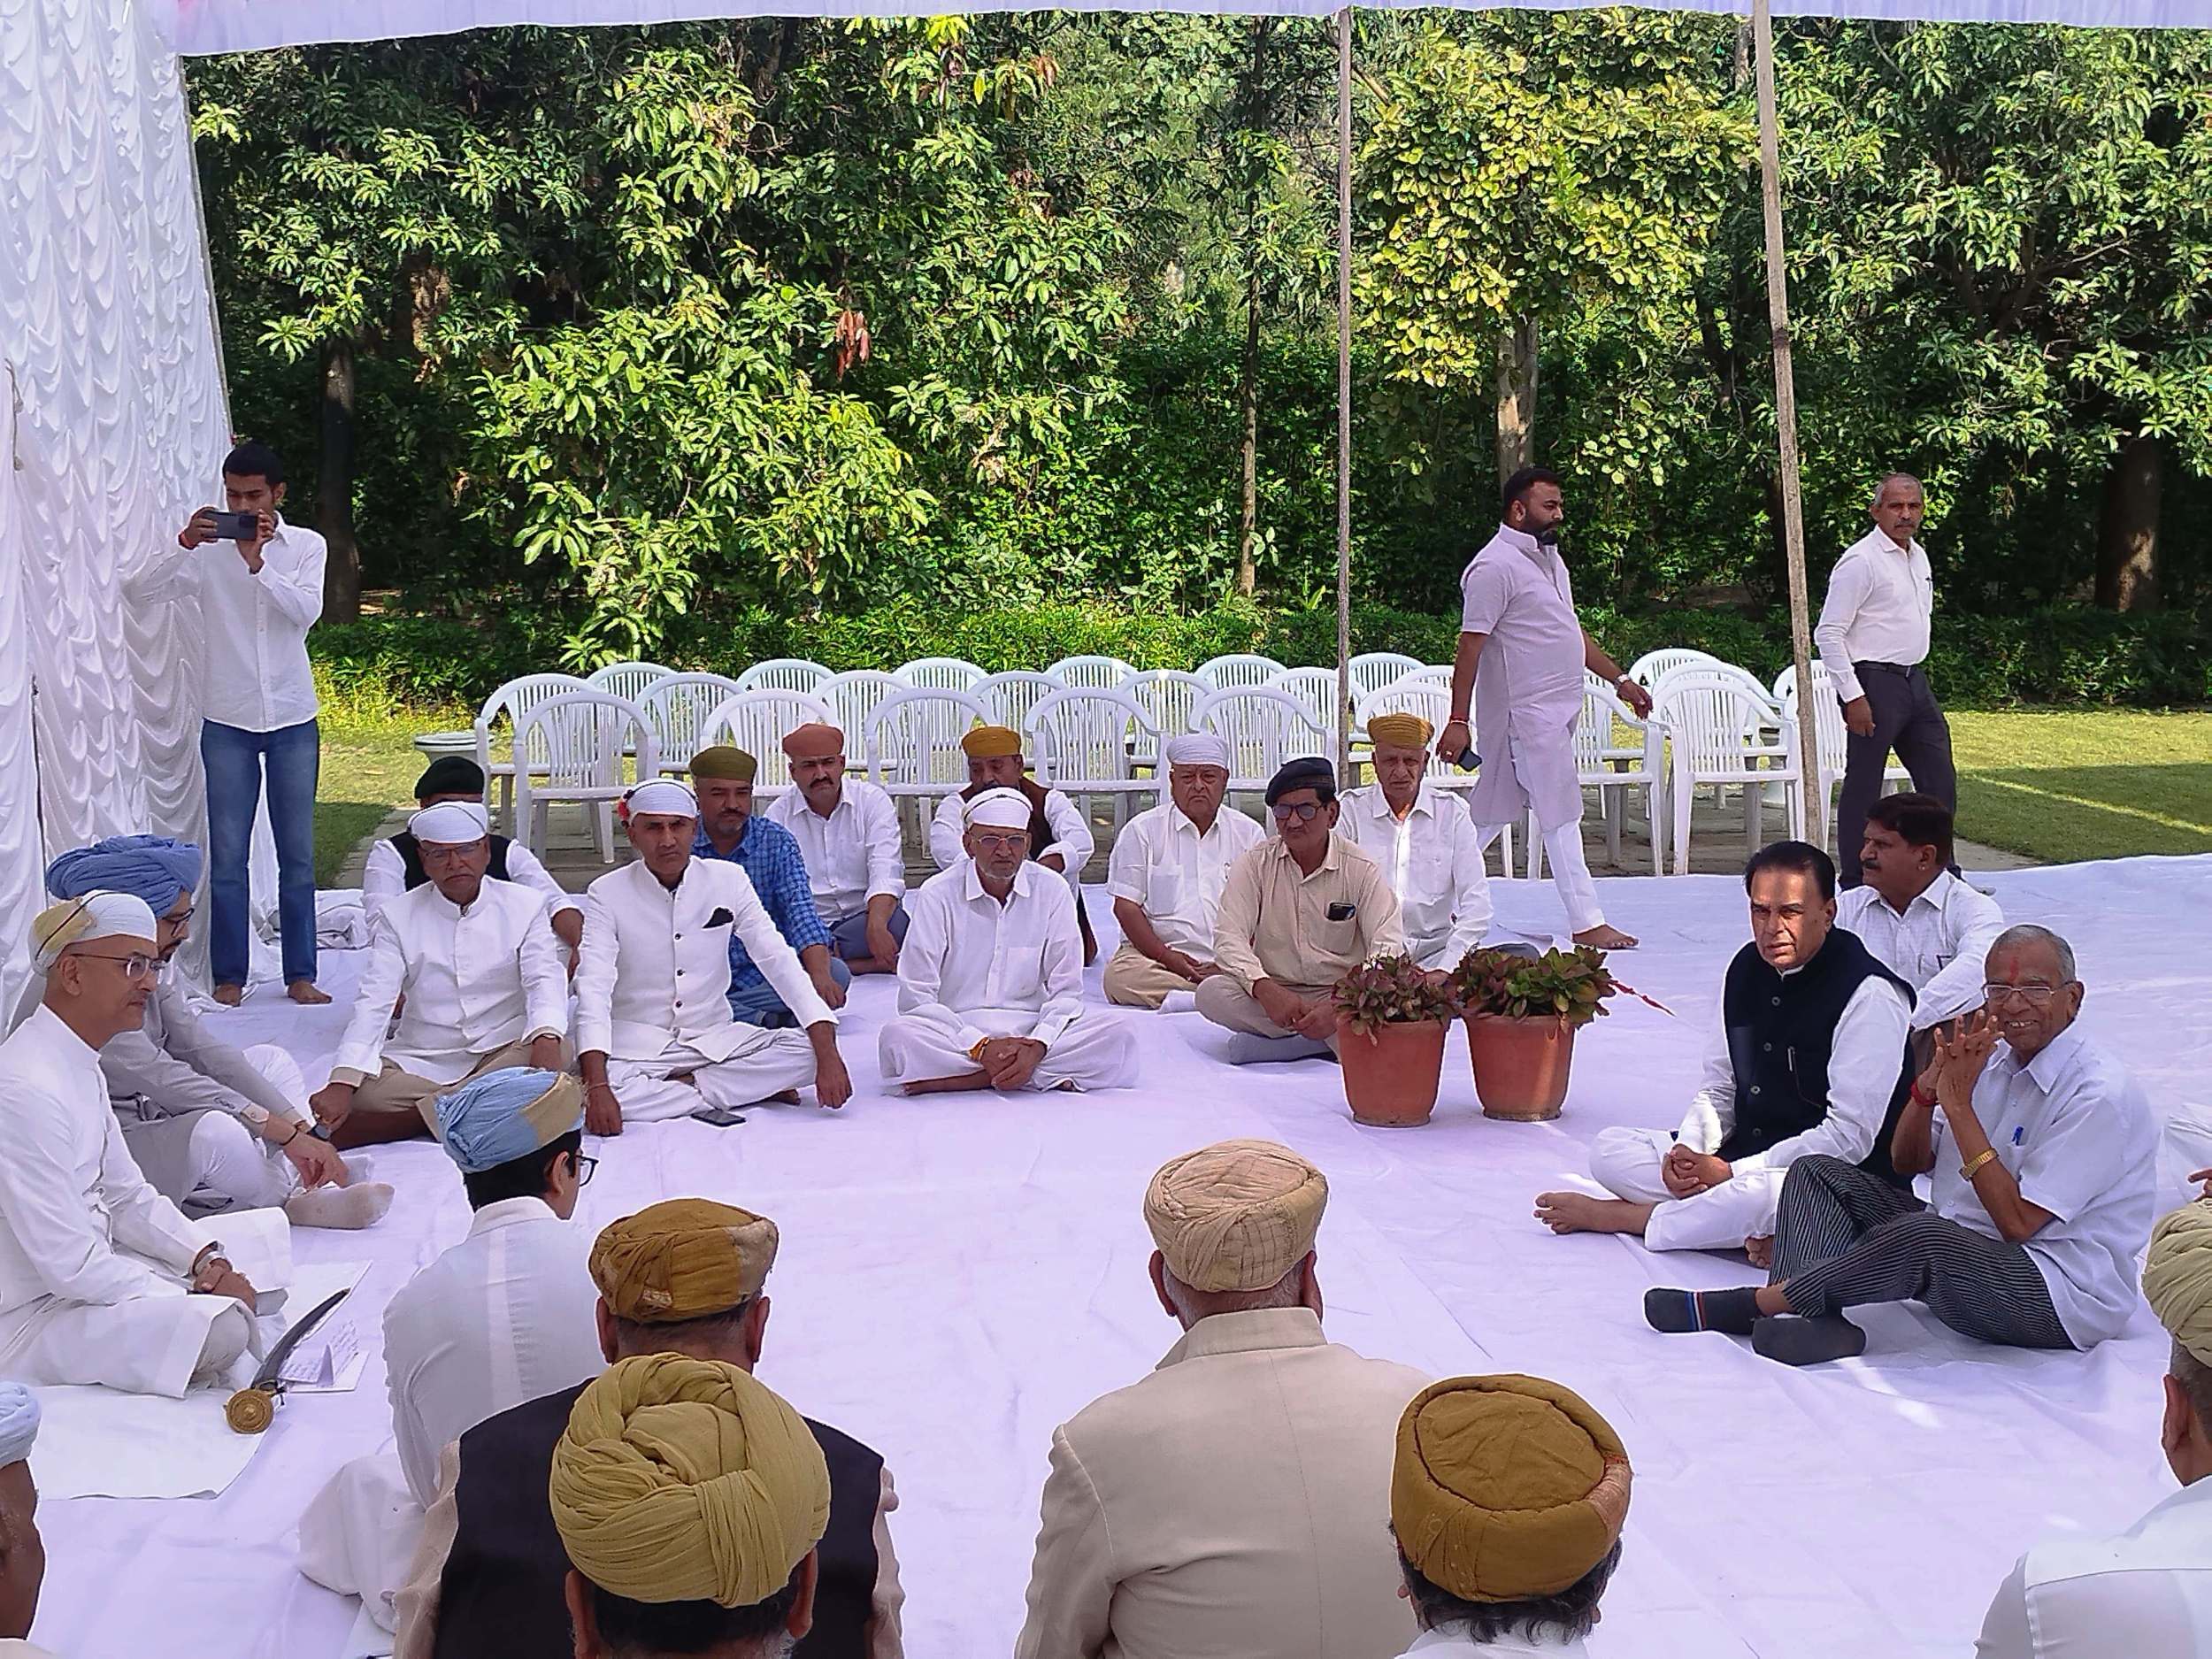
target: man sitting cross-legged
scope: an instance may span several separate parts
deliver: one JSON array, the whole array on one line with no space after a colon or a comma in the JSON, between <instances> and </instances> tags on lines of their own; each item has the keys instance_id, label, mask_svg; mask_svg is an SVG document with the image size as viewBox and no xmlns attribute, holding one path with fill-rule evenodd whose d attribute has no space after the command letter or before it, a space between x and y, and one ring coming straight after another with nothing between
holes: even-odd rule
<instances>
[{"instance_id":1,"label":"man sitting cross-legged","mask_svg":"<svg viewBox=\"0 0 2212 1659\"><path fill-rule=\"evenodd\" d=\"M1209 733L1177 735L1164 744L1170 798L1133 818L1116 837L1110 863L1109 888L1125 941L1103 970L1103 990L1109 1002L1156 1010L1176 990L1187 991L1219 971L1211 960L1217 913L1230 865L1264 840L1264 832L1241 811L1224 809L1231 757L1225 740Z\"/></svg>"},{"instance_id":2,"label":"man sitting cross-legged","mask_svg":"<svg viewBox=\"0 0 2212 1659\"><path fill-rule=\"evenodd\" d=\"M1877 1181L1901 1186L1889 1163L1890 1136L1911 1081L1908 1041L1913 993L1852 934L1836 926L1833 861L1807 842L1780 841L1763 849L1747 862L1745 876L1753 937L1729 964L1709 1038L1700 1087L1676 1133L1613 1126L1598 1133L1589 1155L1593 1177L1618 1196L1609 1201L1563 1191L1540 1194L1535 1215L1556 1232L1601 1231L1641 1234L1648 1249L1749 1249L1763 1265L1784 1178L1794 1161L1819 1154L1866 1168Z\"/></svg>"},{"instance_id":3,"label":"man sitting cross-legged","mask_svg":"<svg viewBox=\"0 0 2212 1659\"><path fill-rule=\"evenodd\" d=\"M310 1102L336 1146L349 1147L427 1135L434 1130L434 1104L439 1094L486 1072L519 1066L559 1071L568 1017L567 980L537 891L488 876L490 844L485 810L476 803L450 803L418 811L409 821L430 880L387 904L373 924L369 957L328 1083Z\"/></svg>"},{"instance_id":4,"label":"man sitting cross-legged","mask_svg":"<svg viewBox=\"0 0 2212 1659\"><path fill-rule=\"evenodd\" d=\"M690 788L672 780L638 784L625 798L626 832L638 859L593 881L587 891L585 944L576 978L578 1064L586 1086L587 1130L595 1134L618 1134L625 1122L667 1120L705 1110L726 1111L772 1097L795 1099L795 1089L811 1082L824 1108L841 1108L851 1095L851 1082L836 1045L836 1017L820 997L742 869L732 863L694 856L699 808ZM771 1030L734 1019L728 1002L732 936L738 937L804 1031Z\"/></svg>"},{"instance_id":5,"label":"man sitting cross-legged","mask_svg":"<svg viewBox=\"0 0 2212 1659\"><path fill-rule=\"evenodd\" d=\"M1481 838L1459 793L1437 789L1427 779L1431 726L1417 715L1396 713L1373 716L1368 723L1377 782L1344 794L1341 832L1377 860L1398 900L1407 951L1426 970L1449 972L1481 942L1493 914Z\"/></svg>"},{"instance_id":6,"label":"man sitting cross-legged","mask_svg":"<svg viewBox=\"0 0 2212 1659\"><path fill-rule=\"evenodd\" d=\"M972 1089L1120 1087L1134 1080L1134 1038L1118 1016L1084 1008L1081 996L1082 952L1067 887L1027 859L1032 803L1010 789L987 791L967 803L966 857L927 881L915 893L910 929L900 956L899 1012L879 1033L879 1061L886 1081L902 1083L907 1094Z\"/></svg>"},{"instance_id":7,"label":"man sitting cross-legged","mask_svg":"<svg viewBox=\"0 0 2212 1659\"><path fill-rule=\"evenodd\" d=\"M1953 873L1953 814L1930 795L1904 794L1881 797L1869 810L1859 859L1863 884L1839 894L1837 924L1857 935L1877 959L1916 988L1916 999L1911 1023L1916 1035L1916 1060L1924 1065L1932 1041L1924 1034L1980 1005L1984 959L2006 923L1997 902Z\"/></svg>"},{"instance_id":8,"label":"man sitting cross-legged","mask_svg":"<svg viewBox=\"0 0 2212 1659\"><path fill-rule=\"evenodd\" d=\"M1010 727L984 725L970 731L961 739L971 781L965 788L941 802L933 818L928 838L929 849L941 871L956 867L964 856L965 806L986 790L1006 788L1022 795L1031 804L1029 856L1046 869L1060 873L1073 898L1085 967L1094 959L1096 946L1081 894L1081 873L1095 849L1092 830L1068 795L1028 779L1020 734Z\"/></svg>"},{"instance_id":9,"label":"man sitting cross-legged","mask_svg":"<svg viewBox=\"0 0 2212 1659\"><path fill-rule=\"evenodd\" d=\"M844 733L835 726L817 722L797 727L782 740L793 785L768 807L766 816L789 831L799 843L818 915L829 930L833 954L855 974L895 972L899 948L906 933L904 860L897 808L886 789L866 779L847 775Z\"/></svg>"},{"instance_id":10,"label":"man sitting cross-legged","mask_svg":"<svg viewBox=\"0 0 2212 1659\"><path fill-rule=\"evenodd\" d=\"M545 898L549 923L558 939L572 951L580 941L582 916L580 899L563 889L527 846L493 833L489 838L488 875L534 889ZM430 879L412 830L403 830L397 835L373 841L366 857L361 886L362 907L370 918L403 893L424 885ZM419 810L446 803L484 805L486 777L480 764L466 757L448 755L431 761L419 779L414 789Z\"/></svg>"},{"instance_id":11,"label":"man sitting cross-legged","mask_svg":"<svg viewBox=\"0 0 2212 1659\"><path fill-rule=\"evenodd\" d=\"M2155 1197L2158 1125L2140 1089L2116 1061L2072 1027L2084 995L2069 945L2047 929L2023 925L2002 933L1986 958L1985 1012L1962 1018L1951 1037L1937 1039L1935 1064L1917 1079L1893 1133L1893 1163L1901 1177L1932 1174L1932 1202L1835 1157L1802 1158L1791 1170L1781 1195L1769 1285L1709 1293L1655 1288L1646 1294L1646 1318L1660 1331L1715 1330L1751 1336L1755 1351L1786 1364L1815 1363L1863 1353L1866 1335L1842 1310L1866 1303L1916 1299L1949 1327L1976 1340L2031 1348L2085 1349L2122 1332L2138 1301L2134 1265L2149 1233Z\"/></svg>"},{"instance_id":12,"label":"man sitting cross-legged","mask_svg":"<svg viewBox=\"0 0 2212 1659\"><path fill-rule=\"evenodd\" d=\"M1221 972L1202 981L1195 1000L1202 1015L1239 1034L1227 1053L1232 1063L1303 1058L1333 1049L1336 1028L1332 987L1347 971L1369 958L1402 949L1399 902L1371 856L1336 832L1340 809L1333 769L1325 759L1310 757L1290 760L1272 778L1265 794L1279 834L1238 858L1225 886L1216 927L1215 959Z\"/></svg>"}]
</instances>

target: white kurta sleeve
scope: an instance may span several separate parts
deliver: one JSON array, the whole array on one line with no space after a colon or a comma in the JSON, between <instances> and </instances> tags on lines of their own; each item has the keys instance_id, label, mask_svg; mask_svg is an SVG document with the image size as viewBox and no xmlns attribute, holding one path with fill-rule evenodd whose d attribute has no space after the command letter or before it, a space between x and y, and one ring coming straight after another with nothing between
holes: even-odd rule
<instances>
[{"instance_id":1,"label":"white kurta sleeve","mask_svg":"<svg viewBox=\"0 0 2212 1659\"><path fill-rule=\"evenodd\" d=\"M1736 1170L1785 1169L1799 1158L1821 1153L1856 1165L1873 1149L1902 1071L1910 1017L1907 997L1889 980L1874 976L1860 985L1838 1018L1828 1065L1829 1104L1826 1115L1814 1127L1734 1163Z\"/></svg>"},{"instance_id":2,"label":"white kurta sleeve","mask_svg":"<svg viewBox=\"0 0 2212 1659\"><path fill-rule=\"evenodd\" d=\"M941 801L933 815L928 835L928 845L931 855L941 870L953 867L964 856L964 808L960 796L955 793Z\"/></svg>"},{"instance_id":3,"label":"white kurta sleeve","mask_svg":"<svg viewBox=\"0 0 2212 1659\"><path fill-rule=\"evenodd\" d=\"M568 1029L568 979L555 934L539 919L524 930L518 949L518 963L525 995L525 1041L542 1035L565 1036Z\"/></svg>"},{"instance_id":4,"label":"white kurta sleeve","mask_svg":"<svg viewBox=\"0 0 2212 1659\"><path fill-rule=\"evenodd\" d=\"M1498 621L1503 617L1514 595L1510 568L1502 560L1477 561L1463 578L1463 603L1461 632L1487 635L1494 631Z\"/></svg>"},{"instance_id":5,"label":"white kurta sleeve","mask_svg":"<svg viewBox=\"0 0 2212 1659\"><path fill-rule=\"evenodd\" d=\"M1717 1000L1709 1025L1700 1082L1676 1135L1678 1142L1701 1154L1713 1155L1732 1132L1734 1125L1734 1074L1728 1045L1724 997Z\"/></svg>"},{"instance_id":6,"label":"white kurta sleeve","mask_svg":"<svg viewBox=\"0 0 2212 1659\"><path fill-rule=\"evenodd\" d=\"M1029 1035L1049 1048L1082 1014L1083 951L1072 900L1064 885L1056 881L1040 888L1040 896L1048 904L1047 929L1041 956L1041 975L1043 1001Z\"/></svg>"},{"instance_id":7,"label":"white kurta sleeve","mask_svg":"<svg viewBox=\"0 0 2212 1659\"><path fill-rule=\"evenodd\" d=\"M1814 633L1815 643L1836 695L1847 703L1864 695L1850 658L1847 634L1868 594L1872 575L1864 560L1846 556L1834 568Z\"/></svg>"},{"instance_id":8,"label":"white kurta sleeve","mask_svg":"<svg viewBox=\"0 0 2212 1659\"><path fill-rule=\"evenodd\" d=\"M1914 1030L1925 1030L1983 1005L1988 952L2007 925L2001 910L1993 899L1960 882L1950 895L1946 921L1956 918L1963 922L1949 963L1937 972L1919 992L1911 1021Z\"/></svg>"},{"instance_id":9,"label":"white kurta sleeve","mask_svg":"<svg viewBox=\"0 0 2212 1659\"><path fill-rule=\"evenodd\" d=\"M902 895L906 887L903 846L895 803L887 795L871 791L861 801L858 819L865 842L867 877L865 898Z\"/></svg>"},{"instance_id":10,"label":"white kurta sleeve","mask_svg":"<svg viewBox=\"0 0 2212 1659\"><path fill-rule=\"evenodd\" d=\"M1112 899L1128 901L1143 909L1149 894L1149 865L1155 853L1150 831L1153 820L1148 819L1142 825L1133 822L1125 826L1116 837L1110 854L1107 889Z\"/></svg>"},{"instance_id":11,"label":"white kurta sleeve","mask_svg":"<svg viewBox=\"0 0 2212 1659\"><path fill-rule=\"evenodd\" d=\"M407 966L402 942L388 914L380 911L372 918L369 956L357 991L354 1006L330 1073L332 1080L358 1084L374 1078L380 1073L386 1031L407 978Z\"/></svg>"},{"instance_id":12,"label":"white kurta sleeve","mask_svg":"<svg viewBox=\"0 0 2212 1659\"><path fill-rule=\"evenodd\" d=\"M1066 878L1071 885L1079 882L1082 872L1096 850L1094 833L1071 799L1059 789L1048 790L1043 810L1055 836L1054 847L1043 850L1060 854Z\"/></svg>"},{"instance_id":13,"label":"white kurta sleeve","mask_svg":"<svg viewBox=\"0 0 2212 1659\"><path fill-rule=\"evenodd\" d=\"M953 903L948 902L942 892L925 886L910 909L910 928L898 958L899 1011L926 1018L954 1033L958 1045L966 1050L989 1035L972 1024L964 1014L942 1000L943 975L950 954L957 946L957 918Z\"/></svg>"},{"instance_id":14,"label":"white kurta sleeve","mask_svg":"<svg viewBox=\"0 0 2212 1659\"><path fill-rule=\"evenodd\" d=\"M161 1018L162 1040L157 1043L143 1024L111 1040L101 1050L101 1065L111 1094L140 1095L157 1111L172 1116L206 1109L234 1113L243 1105L257 1105L281 1122L299 1118L298 1107L238 1048L213 1035L173 979L165 979L156 994Z\"/></svg>"},{"instance_id":15,"label":"white kurta sleeve","mask_svg":"<svg viewBox=\"0 0 2212 1659\"><path fill-rule=\"evenodd\" d=\"M264 546L262 567L257 577L262 589L280 613L302 629L312 628L322 611L326 546L319 535L295 537L288 534L285 545L273 554L269 547Z\"/></svg>"},{"instance_id":16,"label":"white kurta sleeve","mask_svg":"<svg viewBox=\"0 0 2212 1659\"><path fill-rule=\"evenodd\" d=\"M579 897L564 889L534 853L518 840L509 844L507 862L510 880L541 894L546 900L546 913L549 916L566 910L580 910ZM366 890L365 879L365 906Z\"/></svg>"},{"instance_id":17,"label":"white kurta sleeve","mask_svg":"<svg viewBox=\"0 0 2212 1659\"><path fill-rule=\"evenodd\" d=\"M373 841L366 856L360 891L365 915L373 921L384 908L404 893L404 864L398 851L388 838L380 838Z\"/></svg>"},{"instance_id":18,"label":"white kurta sleeve","mask_svg":"<svg viewBox=\"0 0 2212 1659\"><path fill-rule=\"evenodd\" d=\"M1990 1605L1976 1646L1974 1659L2036 1659L2037 1648L2027 1610L2025 1582L2026 1556L2023 1555L2001 1584Z\"/></svg>"},{"instance_id":19,"label":"white kurta sleeve","mask_svg":"<svg viewBox=\"0 0 2212 1659\"><path fill-rule=\"evenodd\" d=\"M1493 909L1479 835L1459 803L1450 800L1442 804L1449 828L1451 852L1450 877L1454 894L1452 926L1447 947L1447 961L1455 964L1481 942L1492 918Z\"/></svg>"},{"instance_id":20,"label":"white kurta sleeve","mask_svg":"<svg viewBox=\"0 0 2212 1659\"><path fill-rule=\"evenodd\" d=\"M1016 1643L1016 1659L1091 1659L1102 1652L1110 1631L1110 1606L1117 1585L1110 1536L1097 1491L1062 1429L1055 1431L1048 1474L1041 1500L1041 1521L1027 1594L1027 1617Z\"/></svg>"},{"instance_id":21,"label":"white kurta sleeve","mask_svg":"<svg viewBox=\"0 0 2212 1659\"><path fill-rule=\"evenodd\" d=\"M213 1235L185 1217L180 1210L145 1179L122 1138L119 1125L111 1112L103 1124L104 1134L99 1189L108 1216L110 1236L124 1248L167 1266L179 1275L185 1273Z\"/></svg>"},{"instance_id":22,"label":"white kurta sleeve","mask_svg":"<svg viewBox=\"0 0 2212 1659\"><path fill-rule=\"evenodd\" d=\"M583 930L573 987L576 998L575 1043L578 1053L608 1054L611 1049L612 1000L620 955L619 934L615 918L593 891L583 896Z\"/></svg>"},{"instance_id":23,"label":"white kurta sleeve","mask_svg":"<svg viewBox=\"0 0 2212 1659\"><path fill-rule=\"evenodd\" d=\"M120 1255L81 1196L81 1175L66 1152L71 1141L71 1112L67 1103L42 1090L19 1087L9 1102L9 1140L5 1156L0 1156L0 1219L15 1236L49 1294L73 1302L107 1306L150 1294L174 1294L183 1287L139 1262ZM117 1159L135 1177L111 1114L107 1114L99 1181L104 1201L111 1196L110 1164ZM130 1201L129 1184L120 1166L114 1171L115 1194ZM165 1243L157 1260L172 1255ZM189 1252L179 1269L189 1267ZM189 1227L179 1215L178 1227Z\"/></svg>"},{"instance_id":24,"label":"white kurta sleeve","mask_svg":"<svg viewBox=\"0 0 2212 1659\"><path fill-rule=\"evenodd\" d=\"M825 1002L764 905L746 872L733 863L706 860L704 867L726 873L718 877L720 895L732 910L733 932L802 1028L823 1023L836 1024L836 1017Z\"/></svg>"}]
</instances>

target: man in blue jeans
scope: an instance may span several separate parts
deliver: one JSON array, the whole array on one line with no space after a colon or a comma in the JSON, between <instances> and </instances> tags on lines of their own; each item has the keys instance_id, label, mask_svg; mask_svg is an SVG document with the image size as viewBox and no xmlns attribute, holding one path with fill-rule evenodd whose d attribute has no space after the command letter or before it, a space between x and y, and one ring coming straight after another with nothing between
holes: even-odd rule
<instances>
[{"instance_id":1,"label":"man in blue jeans","mask_svg":"<svg viewBox=\"0 0 2212 1659\"><path fill-rule=\"evenodd\" d=\"M282 972L292 1001L314 1005L331 1001L317 986L313 820L319 764L318 703L304 640L321 611L326 548L321 535L286 521L279 511L285 494L281 461L269 446L250 441L234 449L222 465L227 511L252 515L256 526L250 538L223 538L213 508L197 511L177 536L180 547L198 552L196 574L202 605L204 671L201 747L208 798L211 964L217 1001L234 1005L242 999L250 967L249 850L265 770L271 824L278 858Z\"/></svg>"}]
</instances>

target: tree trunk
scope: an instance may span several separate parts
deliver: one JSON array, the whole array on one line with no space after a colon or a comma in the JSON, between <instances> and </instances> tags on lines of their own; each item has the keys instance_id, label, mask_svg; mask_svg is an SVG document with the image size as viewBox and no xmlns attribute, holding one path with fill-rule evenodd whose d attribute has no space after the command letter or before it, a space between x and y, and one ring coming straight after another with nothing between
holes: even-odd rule
<instances>
[{"instance_id":1,"label":"tree trunk","mask_svg":"<svg viewBox=\"0 0 2212 1659\"><path fill-rule=\"evenodd\" d=\"M355 472L356 359L350 342L333 342L325 347L322 361L317 527L327 543L322 617L325 621L350 622L359 617L362 585L359 554L353 520L351 499Z\"/></svg>"},{"instance_id":2,"label":"tree trunk","mask_svg":"<svg viewBox=\"0 0 2212 1659\"><path fill-rule=\"evenodd\" d=\"M1239 593L1248 597L1255 593L1256 583L1256 382L1261 331L1261 280L1256 266L1248 274L1247 297L1247 326L1240 373L1240 402L1241 422L1241 497L1237 585Z\"/></svg>"},{"instance_id":3,"label":"tree trunk","mask_svg":"<svg viewBox=\"0 0 2212 1659\"><path fill-rule=\"evenodd\" d=\"M2165 449L2157 438L2140 434L2125 442L2116 454L2106 478L2101 513L2095 596L2099 607L2123 611L2151 611L2159 608L2158 537L2162 495Z\"/></svg>"},{"instance_id":4,"label":"tree trunk","mask_svg":"<svg viewBox=\"0 0 2212 1659\"><path fill-rule=\"evenodd\" d=\"M1538 373L1538 326L1532 316L1519 319L1500 336L1497 347L1495 393L1496 409L1496 457L1501 487L1517 469L1533 463L1535 456L1535 420Z\"/></svg>"}]
</instances>

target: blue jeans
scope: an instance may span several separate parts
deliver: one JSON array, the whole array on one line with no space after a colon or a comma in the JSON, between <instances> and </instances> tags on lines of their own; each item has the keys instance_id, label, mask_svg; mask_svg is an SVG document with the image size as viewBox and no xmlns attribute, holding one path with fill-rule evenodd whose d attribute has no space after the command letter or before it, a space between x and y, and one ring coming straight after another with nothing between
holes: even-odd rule
<instances>
[{"instance_id":1,"label":"blue jeans","mask_svg":"<svg viewBox=\"0 0 2212 1659\"><path fill-rule=\"evenodd\" d=\"M743 987L733 987L728 995L733 1019L770 1030L795 1026L796 1020L771 982L762 977ZM841 987L849 987L852 979L849 969L833 956L829 968L833 981Z\"/></svg>"},{"instance_id":2,"label":"blue jeans","mask_svg":"<svg viewBox=\"0 0 2212 1659\"><path fill-rule=\"evenodd\" d=\"M317 965L313 820L319 780L319 740L318 721L311 720L263 733L204 720L200 749L207 783L209 827L210 953L212 979L217 985L245 985L249 978L250 921L249 856L265 766L270 819L279 865L280 925L283 977L288 983L315 979Z\"/></svg>"},{"instance_id":3,"label":"blue jeans","mask_svg":"<svg viewBox=\"0 0 2212 1659\"><path fill-rule=\"evenodd\" d=\"M832 952L841 966L845 960L872 956L866 931L867 914L864 907L860 910L831 924ZM895 941L902 944L907 933L908 918L902 901L895 904L887 922L888 928Z\"/></svg>"}]
</instances>

